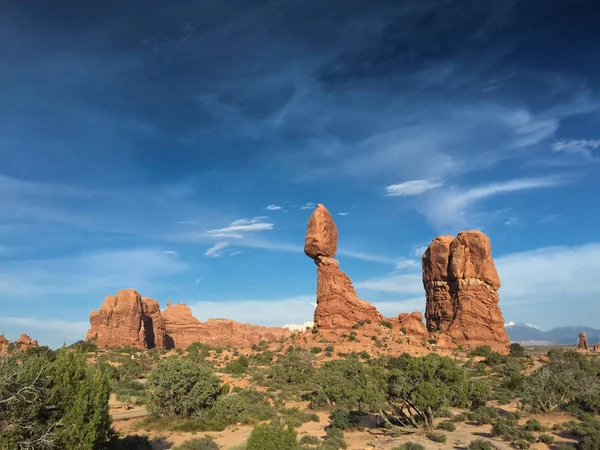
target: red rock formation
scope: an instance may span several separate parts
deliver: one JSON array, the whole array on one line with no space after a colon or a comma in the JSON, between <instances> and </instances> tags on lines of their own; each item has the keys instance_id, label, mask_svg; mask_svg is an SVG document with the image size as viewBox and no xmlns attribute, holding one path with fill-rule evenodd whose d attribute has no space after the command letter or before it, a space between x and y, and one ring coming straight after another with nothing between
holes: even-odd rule
<instances>
[{"instance_id":1,"label":"red rock formation","mask_svg":"<svg viewBox=\"0 0 600 450\"><path fill-rule=\"evenodd\" d=\"M306 255L313 259L317 266L317 305L314 315L314 323L317 328L329 329L334 328L350 328L355 324L361 321L370 321L375 324L384 321L383 317L374 306L358 298L355 290L349 277L338 268L338 261L333 258L337 250L338 231L331 215L323 205L319 204L308 221L304 250Z\"/></svg>"},{"instance_id":2,"label":"red rock formation","mask_svg":"<svg viewBox=\"0 0 600 450\"><path fill-rule=\"evenodd\" d=\"M193 316L190 308L186 305L182 303L174 305L168 300L166 309L162 313L165 324L166 335L165 344L166 348L187 348L192 342L200 342L199 338L202 328L202 324Z\"/></svg>"},{"instance_id":3,"label":"red rock formation","mask_svg":"<svg viewBox=\"0 0 600 450\"><path fill-rule=\"evenodd\" d=\"M510 342L504 326L504 321L499 305L498 291L500 282L491 254L491 245L488 237L480 231L464 231L451 241L447 235L434 239L423 256L423 279L427 300L426 312L427 328L434 332L445 332L457 342L472 345L488 344L498 348L506 348ZM447 260L447 265L445 270L444 265Z\"/></svg>"},{"instance_id":4,"label":"red rock formation","mask_svg":"<svg viewBox=\"0 0 600 450\"><path fill-rule=\"evenodd\" d=\"M592 345L592 351L595 352L600 352L600 343L599 343Z\"/></svg>"},{"instance_id":5,"label":"red rock formation","mask_svg":"<svg viewBox=\"0 0 600 450\"><path fill-rule=\"evenodd\" d=\"M161 320L158 302L147 298L142 299L141 295L133 289L126 289L118 292L116 296L107 296L98 312L93 310L90 315L91 328L87 334L86 339L96 339L96 345L103 347L111 347L127 345L140 348L151 348L157 346L164 347L164 321Z\"/></svg>"},{"instance_id":6,"label":"red rock formation","mask_svg":"<svg viewBox=\"0 0 600 450\"><path fill-rule=\"evenodd\" d=\"M26 334L22 334L16 342L17 346L22 351L30 350L28 349L39 347L38 342L37 340L33 340Z\"/></svg>"},{"instance_id":7,"label":"red rock formation","mask_svg":"<svg viewBox=\"0 0 600 450\"><path fill-rule=\"evenodd\" d=\"M578 348L584 350L588 350L587 336L585 332L581 332L579 335L579 337Z\"/></svg>"},{"instance_id":8,"label":"red rock formation","mask_svg":"<svg viewBox=\"0 0 600 450\"><path fill-rule=\"evenodd\" d=\"M22 334L15 342L16 345L19 351L26 351L32 348L40 347L37 340L33 340L26 334ZM5 355L8 351L9 346L11 341L7 340L4 335L0 335L0 354Z\"/></svg>"},{"instance_id":9,"label":"red rock formation","mask_svg":"<svg viewBox=\"0 0 600 450\"><path fill-rule=\"evenodd\" d=\"M0 354L3 354L7 352L9 344L9 342L5 337L4 335L0 335Z\"/></svg>"},{"instance_id":10,"label":"red rock formation","mask_svg":"<svg viewBox=\"0 0 600 450\"><path fill-rule=\"evenodd\" d=\"M450 246L454 238L451 236L441 236L434 239L426 250L422 258L423 282L427 297L426 308L427 328L431 331L438 331L445 332L449 329L453 319L454 309L454 301L450 292L448 281L448 274L450 251Z\"/></svg>"},{"instance_id":11,"label":"red rock formation","mask_svg":"<svg viewBox=\"0 0 600 450\"><path fill-rule=\"evenodd\" d=\"M415 311L410 314L406 313L401 313L398 317L398 326L400 330L406 330L407 334L425 336L429 335L428 330L423 321L423 316L419 311Z\"/></svg>"}]
</instances>

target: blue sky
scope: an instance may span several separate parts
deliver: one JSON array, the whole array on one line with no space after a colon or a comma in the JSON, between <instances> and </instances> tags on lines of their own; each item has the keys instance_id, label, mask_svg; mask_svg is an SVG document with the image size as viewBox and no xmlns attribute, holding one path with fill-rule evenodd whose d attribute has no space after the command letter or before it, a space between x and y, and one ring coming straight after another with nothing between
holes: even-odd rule
<instances>
[{"instance_id":1,"label":"blue sky","mask_svg":"<svg viewBox=\"0 0 600 450\"><path fill-rule=\"evenodd\" d=\"M529 0L473 1L239 1L201 2L3 2L0 10L0 331L12 338L24 331L50 346L81 338L88 327L88 313L118 289L132 287L160 301L187 302L199 318L222 317L267 325L299 324L312 318L316 281L315 265L302 252L306 222L314 204L323 202L334 215L340 232L338 259L363 298L376 304L386 316L425 307L419 267L422 250L435 236L476 228L489 234L502 283L501 304L506 321L526 321L544 329L561 325L598 325L600 287L593 282L600 271L600 178L600 35L594 19L599 12L592 2L548 0L543 6Z\"/></svg>"}]
</instances>

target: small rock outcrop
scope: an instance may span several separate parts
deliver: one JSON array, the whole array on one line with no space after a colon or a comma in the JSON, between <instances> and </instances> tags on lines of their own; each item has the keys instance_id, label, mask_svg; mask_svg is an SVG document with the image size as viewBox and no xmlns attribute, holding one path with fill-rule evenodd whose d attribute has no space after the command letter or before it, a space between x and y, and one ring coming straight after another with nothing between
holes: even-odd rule
<instances>
[{"instance_id":1,"label":"small rock outcrop","mask_svg":"<svg viewBox=\"0 0 600 450\"><path fill-rule=\"evenodd\" d=\"M423 283L427 297L426 312L427 327L429 331L446 333L458 343L466 343L472 345L487 344L497 347L507 347L510 342L504 326L504 320L500 309L498 292L500 281L492 258L490 239L481 231L463 231L454 238L443 236L434 239L424 254L422 262L423 272Z\"/></svg>"},{"instance_id":2,"label":"small rock outcrop","mask_svg":"<svg viewBox=\"0 0 600 450\"><path fill-rule=\"evenodd\" d=\"M600 343L599 343L592 345L592 352L600 352Z\"/></svg>"},{"instance_id":3,"label":"small rock outcrop","mask_svg":"<svg viewBox=\"0 0 600 450\"><path fill-rule=\"evenodd\" d=\"M579 339L578 344L578 348L582 350L588 350L588 347L587 336L585 332L581 332L578 337Z\"/></svg>"},{"instance_id":4,"label":"small rock outcrop","mask_svg":"<svg viewBox=\"0 0 600 450\"><path fill-rule=\"evenodd\" d=\"M332 216L323 205L319 204L312 214L308 222L305 241L304 252L317 264L317 292L316 296L317 304L314 315L314 323L317 328L329 329L338 328L350 328L357 323L369 321L373 323L378 323L385 320L373 305L358 298L355 290L349 277L339 269L337 260L333 259L337 251L338 231Z\"/></svg>"},{"instance_id":5,"label":"small rock outcrop","mask_svg":"<svg viewBox=\"0 0 600 450\"><path fill-rule=\"evenodd\" d=\"M415 311L409 314L407 313L401 313L398 317L398 326L400 330L404 330L407 334L412 335L427 336L429 333L427 328L423 321L423 316L419 311Z\"/></svg>"},{"instance_id":6,"label":"small rock outcrop","mask_svg":"<svg viewBox=\"0 0 600 450\"><path fill-rule=\"evenodd\" d=\"M91 327L86 336L86 340L95 339L97 345L103 347L113 347L127 345L139 348L163 347L165 338L164 323L160 315L160 309L157 301L142 296L133 289L126 289L118 292L116 296L107 296L99 310L91 312L90 317Z\"/></svg>"},{"instance_id":7,"label":"small rock outcrop","mask_svg":"<svg viewBox=\"0 0 600 450\"><path fill-rule=\"evenodd\" d=\"M20 351L26 351L32 348L39 347L38 341L33 339L26 334L21 334L19 338L15 342L16 347ZM4 335L0 335L0 354L6 354L9 348L10 342Z\"/></svg>"}]
</instances>

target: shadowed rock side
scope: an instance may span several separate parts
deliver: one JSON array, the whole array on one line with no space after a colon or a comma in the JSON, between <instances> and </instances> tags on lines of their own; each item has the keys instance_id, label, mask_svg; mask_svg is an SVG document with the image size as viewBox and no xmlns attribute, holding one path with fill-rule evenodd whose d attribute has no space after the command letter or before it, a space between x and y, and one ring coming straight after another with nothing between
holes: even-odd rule
<instances>
[{"instance_id":1,"label":"shadowed rock side","mask_svg":"<svg viewBox=\"0 0 600 450\"><path fill-rule=\"evenodd\" d=\"M488 344L497 347L507 347L510 342L504 326L504 321L499 305L498 291L500 282L491 254L491 246L489 238L480 231L464 231L450 241L451 236L442 236L434 239L423 256L423 282L427 299L426 313L427 327L429 331L446 333L458 343L467 343L471 345Z\"/></svg>"},{"instance_id":2,"label":"shadowed rock side","mask_svg":"<svg viewBox=\"0 0 600 450\"><path fill-rule=\"evenodd\" d=\"M355 290L349 277L339 269L337 260L333 259L337 250L337 244L338 234L336 225L331 215L323 205L319 204L309 219L307 227L304 250L306 255L313 259L317 267L317 305L314 315L314 323L317 328L329 329L336 328L349 328L361 321L370 321L375 324L384 321L383 317L374 306L358 298Z\"/></svg>"},{"instance_id":3,"label":"shadowed rock side","mask_svg":"<svg viewBox=\"0 0 600 450\"><path fill-rule=\"evenodd\" d=\"M86 335L88 340L95 338L99 347L117 347L128 345L140 348L187 348L191 343L196 342L211 345L229 345L239 347L250 346L261 341L273 342L292 334L289 330L282 328L251 325L223 319L211 319L203 323L193 316L190 308L182 303L174 305L169 301L166 309L161 312L158 301L140 295L133 289L119 291L116 296L107 296L99 311L92 311L90 315L91 328Z\"/></svg>"}]
</instances>

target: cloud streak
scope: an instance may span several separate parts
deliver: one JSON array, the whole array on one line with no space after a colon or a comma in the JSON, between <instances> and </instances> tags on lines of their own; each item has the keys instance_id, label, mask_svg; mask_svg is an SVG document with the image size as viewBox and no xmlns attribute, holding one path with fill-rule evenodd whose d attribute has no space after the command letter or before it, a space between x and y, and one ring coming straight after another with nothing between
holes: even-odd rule
<instances>
[{"instance_id":1,"label":"cloud streak","mask_svg":"<svg viewBox=\"0 0 600 450\"><path fill-rule=\"evenodd\" d=\"M428 191L442 186L442 182L434 182L427 180L414 180L396 184L390 185L385 188L386 196L413 196L422 194Z\"/></svg>"}]
</instances>

